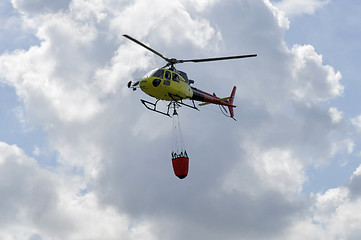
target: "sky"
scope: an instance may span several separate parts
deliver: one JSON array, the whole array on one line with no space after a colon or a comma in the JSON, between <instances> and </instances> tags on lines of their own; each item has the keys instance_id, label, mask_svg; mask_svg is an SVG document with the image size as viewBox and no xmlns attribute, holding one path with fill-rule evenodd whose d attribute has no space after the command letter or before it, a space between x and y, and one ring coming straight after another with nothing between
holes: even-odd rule
<instances>
[{"instance_id":1,"label":"sky","mask_svg":"<svg viewBox=\"0 0 361 240\"><path fill-rule=\"evenodd\" d=\"M148 1L144 0L41 0L35 1L5 0L0 2L0 210L0 239L230 239L361 239L361 109L359 105L360 73L360 2L355 0L278 0L201 0ZM165 64L162 59L125 38L122 34L127 34L143 42L170 58L186 59L258 53L257 58L194 64L187 63L176 65L193 79L197 88L222 96L228 96L233 86L237 86L235 115L237 121L223 117L216 106L200 107L200 111L184 108L178 110L186 148L190 159L189 175L183 181L174 176L171 163L172 119L146 110L138 99L153 100L140 91L130 91L126 85L128 81L139 79L150 70Z\"/></svg>"}]
</instances>

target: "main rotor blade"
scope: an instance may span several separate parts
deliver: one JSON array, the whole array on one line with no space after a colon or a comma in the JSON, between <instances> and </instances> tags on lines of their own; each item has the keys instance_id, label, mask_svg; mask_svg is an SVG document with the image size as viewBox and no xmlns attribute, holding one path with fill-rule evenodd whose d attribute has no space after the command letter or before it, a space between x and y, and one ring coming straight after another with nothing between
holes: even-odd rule
<instances>
[{"instance_id":1,"label":"main rotor blade","mask_svg":"<svg viewBox=\"0 0 361 240\"><path fill-rule=\"evenodd\" d=\"M178 62L177 63L192 62L196 63L201 62L219 61L224 60L237 59L242 58L246 58L255 57L258 55L256 54L251 54L249 55L244 55L234 56L222 57L210 58L198 59L182 60L178 60Z\"/></svg>"},{"instance_id":2,"label":"main rotor blade","mask_svg":"<svg viewBox=\"0 0 361 240\"><path fill-rule=\"evenodd\" d=\"M140 45L150 51L157 55L165 60L165 61L170 62L170 59L169 59L165 57L161 54L153 49L147 46L141 42L133 38L128 35L124 34L123 36L136 43Z\"/></svg>"}]
</instances>

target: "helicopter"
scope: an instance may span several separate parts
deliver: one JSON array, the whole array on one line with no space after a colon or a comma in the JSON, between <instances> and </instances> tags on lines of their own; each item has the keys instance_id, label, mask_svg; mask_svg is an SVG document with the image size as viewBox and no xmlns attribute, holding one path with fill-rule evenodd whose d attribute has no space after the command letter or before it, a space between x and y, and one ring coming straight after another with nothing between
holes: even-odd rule
<instances>
[{"instance_id":1,"label":"helicopter","mask_svg":"<svg viewBox=\"0 0 361 240\"><path fill-rule=\"evenodd\" d=\"M234 108L236 107L233 103L236 91L236 86L234 86L229 97L221 98L217 97L215 93L211 94L191 86L191 84L194 84L194 80L189 79L186 73L175 68L174 65L182 63L186 63L190 62L195 63L217 61L246 58L256 57L257 54L242 55L208 58L196 59L180 60L173 58L168 58L162 55L162 54L128 35L124 34L123 36L128 39L150 51L165 60L168 63L163 67L157 68L149 72L141 79L135 82L131 81L128 82L127 86L135 91L139 87L143 92L156 99L156 101L152 102L142 99L141 100L142 104L148 109L155 112L171 117L170 113L170 109L182 106L186 106L194 109L199 110L194 101L202 102L198 105L201 106L212 104L219 105L221 110L224 115L233 119L236 120L234 116ZM167 106L167 111L161 110L157 106L160 100L170 101ZM186 103L185 100L190 100L192 103Z\"/></svg>"}]
</instances>

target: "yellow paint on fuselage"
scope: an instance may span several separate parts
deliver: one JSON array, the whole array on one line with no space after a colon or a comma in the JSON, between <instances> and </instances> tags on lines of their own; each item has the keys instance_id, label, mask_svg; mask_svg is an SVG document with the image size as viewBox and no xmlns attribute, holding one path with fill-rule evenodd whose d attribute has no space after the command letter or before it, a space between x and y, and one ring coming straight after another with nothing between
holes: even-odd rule
<instances>
[{"instance_id":1,"label":"yellow paint on fuselage","mask_svg":"<svg viewBox=\"0 0 361 240\"><path fill-rule=\"evenodd\" d=\"M193 97L193 92L191 88L187 82L177 72L169 70L170 69L161 68L152 71L149 75L140 80L140 87L142 91L151 96L157 99L172 101L173 100L179 100Z\"/></svg>"}]
</instances>

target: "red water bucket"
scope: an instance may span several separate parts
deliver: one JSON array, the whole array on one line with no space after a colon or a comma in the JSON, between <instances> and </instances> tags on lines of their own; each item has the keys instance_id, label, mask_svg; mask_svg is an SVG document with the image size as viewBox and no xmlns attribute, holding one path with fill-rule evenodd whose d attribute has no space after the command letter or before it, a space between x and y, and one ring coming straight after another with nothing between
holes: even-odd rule
<instances>
[{"instance_id":1,"label":"red water bucket","mask_svg":"<svg viewBox=\"0 0 361 240\"><path fill-rule=\"evenodd\" d=\"M189 159L188 157L179 157L172 159L172 163L174 172L177 177L181 179L185 178L188 175Z\"/></svg>"}]
</instances>

